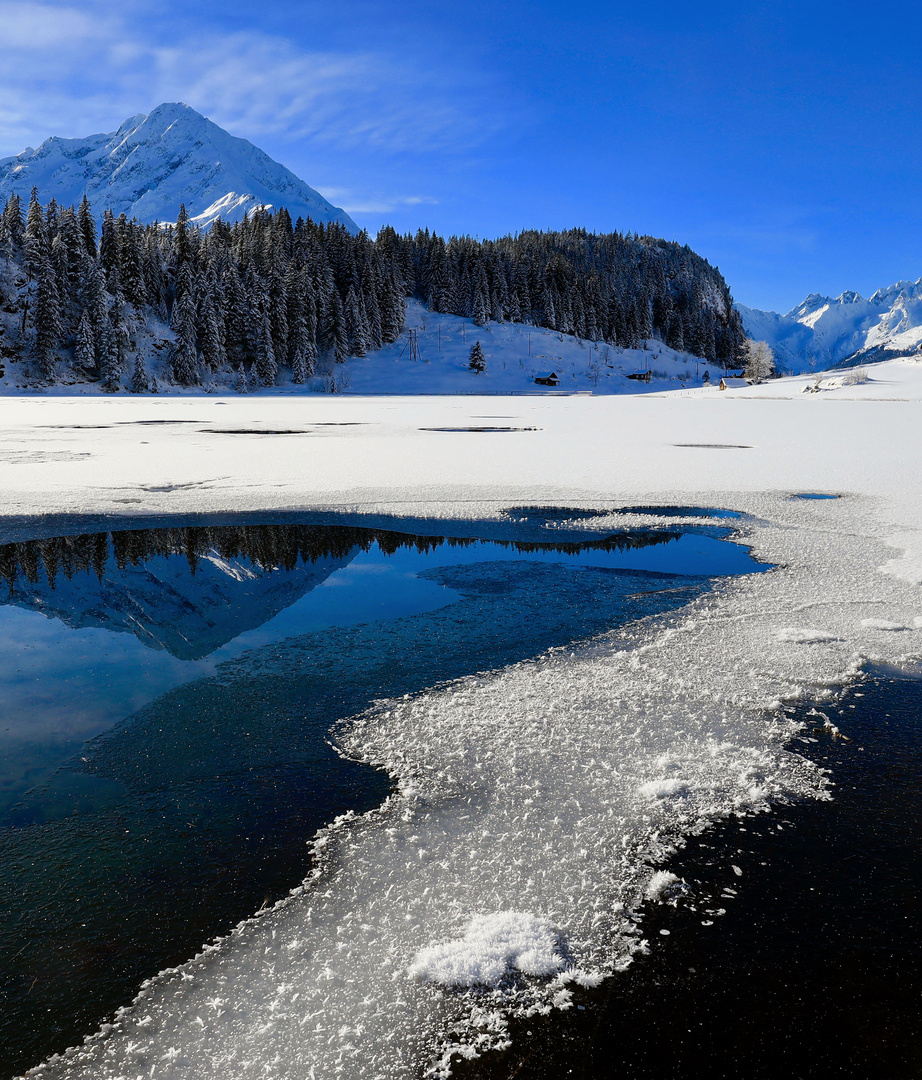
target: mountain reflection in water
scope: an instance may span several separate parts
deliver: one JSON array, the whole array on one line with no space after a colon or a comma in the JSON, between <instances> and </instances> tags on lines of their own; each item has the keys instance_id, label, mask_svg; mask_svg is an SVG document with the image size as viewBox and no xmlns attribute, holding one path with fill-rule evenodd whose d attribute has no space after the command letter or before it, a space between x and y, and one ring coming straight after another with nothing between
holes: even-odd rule
<instances>
[{"instance_id":1,"label":"mountain reflection in water","mask_svg":"<svg viewBox=\"0 0 922 1080\"><path fill-rule=\"evenodd\" d=\"M363 552L376 547L386 556L406 548L425 555L441 547L470 548L481 542L476 539L417 535L342 526L280 525L159 528L49 538L0 546L0 576L9 590L6 602L57 618L69 626L128 631L144 643L185 660L202 659L245 631L262 625ZM611 552L632 550L677 540L678 533L651 532L609 536L586 542L493 541L498 547L521 554L577 554L589 551Z\"/></svg>"}]
</instances>

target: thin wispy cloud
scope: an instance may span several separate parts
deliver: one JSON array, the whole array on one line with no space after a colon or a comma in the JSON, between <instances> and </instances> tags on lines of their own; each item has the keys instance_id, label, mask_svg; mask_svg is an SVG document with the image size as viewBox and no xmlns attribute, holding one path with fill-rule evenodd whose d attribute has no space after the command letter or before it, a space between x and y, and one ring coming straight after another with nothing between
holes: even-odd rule
<instances>
[{"instance_id":1,"label":"thin wispy cloud","mask_svg":"<svg viewBox=\"0 0 922 1080\"><path fill-rule=\"evenodd\" d=\"M420 195L404 196L392 196L362 193L352 189L323 186L317 189L322 196L335 205L339 206L350 214L389 214L404 208L425 205L439 205L439 200L433 197Z\"/></svg>"},{"instance_id":2,"label":"thin wispy cloud","mask_svg":"<svg viewBox=\"0 0 922 1080\"><path fill-rule=\"evenodd\" d=\"M372 52L307 51L282 37L256 33L199 32L193 39L166 38L147 25L141 30L115 16L66 5L0 0L0 46L5 58L0 80L4 108L0 120L0 152L11 154L49 133L77 136L114 128L122 119L166 100L183 100L234 133L256 140L269 133L281 138L388 153L462 149L473 145L502 127L504 119L489 100L485 89L462 84L462 80L408 61L406 56Z\"/></svg>"}]
</instances>

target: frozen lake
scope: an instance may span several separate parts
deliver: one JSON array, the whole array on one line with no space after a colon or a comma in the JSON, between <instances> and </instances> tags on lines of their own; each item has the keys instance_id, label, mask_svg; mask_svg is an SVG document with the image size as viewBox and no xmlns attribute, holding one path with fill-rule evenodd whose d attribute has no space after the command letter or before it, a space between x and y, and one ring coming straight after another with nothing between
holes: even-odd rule
<instances>
[{"instance_id":1,"label":"frozen lake","mask_svg":"<svg viewBox=\"0 0 922 1080\"><path fill-rule=\"evenodd\" d=\"M21 399L1 401L0 450L6 469L3 540L201 523L203 513L238 521L291 523L307 509L323 524L344 515L356 526L493 541L600 540L614 530L679 531L691 522L672 510L715 506L745 512L729 523L771 572L719 577L675 608L643 609L609 629L549 634L535 651L490 658L489 642L549 630L532 612L503 628L494 617L503 609L464 564L440 567L426 586L464 599L405 614L392 622L446 623L472 603L484 604L474 638L484 658L431 684L428 676L335 715L334 738L358 773L389 777L381 808L337 818L309 847L311 883L274 907L266 891L249 902L270 906L202 954L152 979L106 1031L34 1075L101 1080L135 1074L175 1080L308 1076L348 1080L444 1077L461 1058L499 1050L530 1020L568 1018L593 986L614 987L629 963L642 972L679 945L690 924L668 921L683 847L758 827L785 844L790 807L829 796L824 767L798 729L808 702L828 711L868 664L910 665L922 649L922 503L918 497L920 365L908 360L881 364L868 383L803 394L806 380L780 380L728 394L686 391L634 399L324 398ZM208 669L211 654L230 649L223 664L243 675L253 654L275 681L275 735L299 714L283 707L305 666L302 652L243 619L230 635L184 614L180 589L170 615L114 634L163 665L111 683L123 695L105 731L83 729L77 683L66 703L72 743L47 756L46 771L69 761L88 739L130 752L128 717L156 717L156 702L218 686L224 666ZM51 785L44 803L8 796L23 831L62 829L55 805L83 815L85 792ZM588 606L575 578L605 569L552 566L553 578L532 589L532 605ZM163 751L137 769L137 789L192 762ZM210 767L231 770L238 755L249 773L253 727L241 725L232 753ZM429 633L398 658L444 657L440 637ZM361 622L295 633L361 638ZM716 940L739 904L701 929ZM234 637L256 634L252 649L234 655ZM52 864L42 902L60 889ZM20 651L20 674L38 671Z\"/></svg>"}]
</instances>

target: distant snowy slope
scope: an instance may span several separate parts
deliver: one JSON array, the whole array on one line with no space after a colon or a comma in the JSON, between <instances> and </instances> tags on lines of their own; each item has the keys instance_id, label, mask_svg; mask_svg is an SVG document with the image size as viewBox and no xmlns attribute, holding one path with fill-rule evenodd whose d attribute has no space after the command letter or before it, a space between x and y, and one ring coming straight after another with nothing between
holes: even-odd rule
<instances>
[{"instance_id":1,"label":"distant snowy slope","mask_svg":"<svg viewBox=\"0 0 922 1080\"><path fill-rule=\"evenodd\" d=\"M524 323L490 321L479 327L471 319L432 311L416 299L408 302L405 328L398 341L335 366L325 378L334 382L337 390L358 394L545 394L580 393L630 395L700 386L706 372L715 385L723 373L722 367L686 352L679 352L652 338L636 349L623 348ZM485 357L485 370L479 374L469 367L471 347L479 340ZM537 384L534 379L554 373L559 381L555 385ZM632 374L650 371L650 382L630 378ZM322 378L312 380L315 389Z\"/></svg>"},{"instance_id":2,"label":"distant snowy slope","mask_svg":"<svg viewBox=\"0 0 922 1080\"><path fill-rule=\"evenodd\" d=\"M257 206L285 207L295 221L299 216L319 222L340 222L355 234L359 231L352 219L291 172L248 141L233 136L183 103L164 103L149 114L128 118L115 133L93 135L80 139L48 138L36 150L30 147L17 156L0 160L0 196L4 200L14 191L26 200L35 186L43 203L53 197L61 205L77 204L85 193L98 215L106 208L146 222L175 220L183 202L190 216L204 226L219 216L232 223Z\"/></svg>"},{"instance_id":3,"label":"distant snowy slope","mask_svg":"<svg viewBox=\"0 0 922 1080\"><path fill-rule=\"evenodd\" d=\"M903 281L876 292L868 300L849 290L835 299L814 293L785 315L738 306L748 335L754 339L767 341L772 347L781 366L796 371L814 367L822 368L852 357L885 358L889 354L914 352L922 345L922 279L915 282Z\"/></svg>"}]
</instances>

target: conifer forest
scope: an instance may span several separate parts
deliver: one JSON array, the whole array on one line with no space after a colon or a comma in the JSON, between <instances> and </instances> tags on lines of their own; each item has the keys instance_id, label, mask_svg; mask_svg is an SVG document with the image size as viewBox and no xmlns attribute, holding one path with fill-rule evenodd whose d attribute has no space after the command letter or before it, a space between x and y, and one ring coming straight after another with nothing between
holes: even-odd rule
<instances>
[{"instance_id":1,"label":"conifer forest","mask_svg":"<svg viewBox=\"0 0 922 1080\"><path fill-rule=\"evenodd\" d=\"M426 230L405 236L386 226L373 240L365 231L353 236L343 225L292 219L286 210L258 211L232 226L218 219L205 231L190 223L183 209L174 225L146 224L104 212L100 227L86 198L77 208L41 204L34 191L27 207L11 194L0 218L0 374L20 387L94 382L108 392L156 393L164 384L246 392L283 382L332 389L335 365L397 341L403 331L407 297L420 298L432 311L471 318L479 326L491 321L520 322L632 349L651 339L726 367L737 362L746 335L721 273L686 246L633 234L529 231L487 242L464 236L445 239Z\"/></svg>"}]
</instances>

